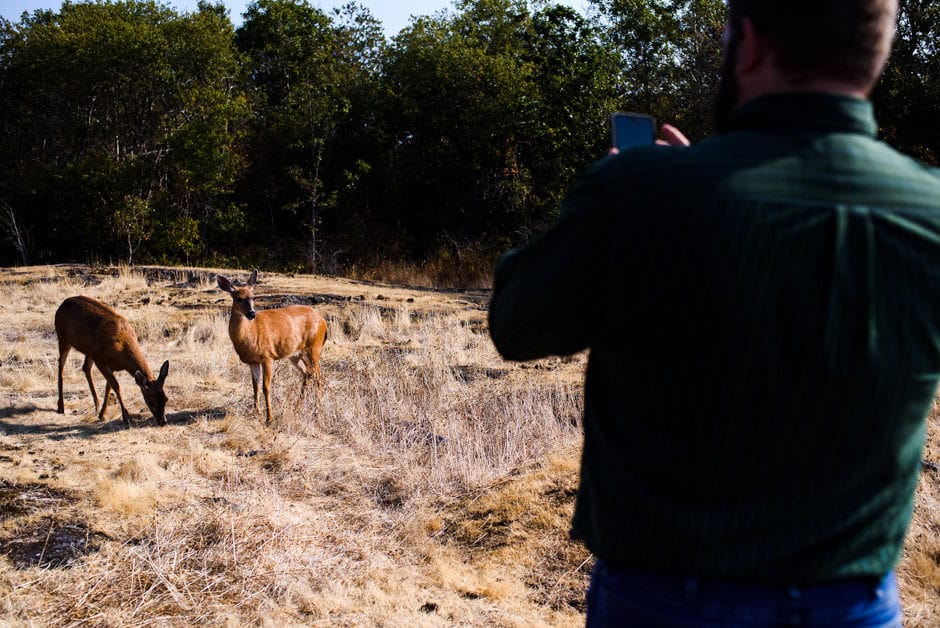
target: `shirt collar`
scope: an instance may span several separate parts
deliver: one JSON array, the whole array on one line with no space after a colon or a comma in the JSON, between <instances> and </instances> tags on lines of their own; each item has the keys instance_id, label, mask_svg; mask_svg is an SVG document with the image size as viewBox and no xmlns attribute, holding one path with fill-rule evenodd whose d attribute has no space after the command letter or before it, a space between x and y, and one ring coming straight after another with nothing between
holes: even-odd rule
<instances>
[{"instance_id":1,"label":"shirt collar","mask_svg":"<svg viewBox=\"0 0 940 628\"><path fill-rule=\"evenodd\" d=\"M766 132L797 133L841 132L862 134L874 137L878 129L871 101L847 95L812 92L795 92L769 95L758 98L737 108L721 131L753 130Z\"/></svg>"}]
</instances>

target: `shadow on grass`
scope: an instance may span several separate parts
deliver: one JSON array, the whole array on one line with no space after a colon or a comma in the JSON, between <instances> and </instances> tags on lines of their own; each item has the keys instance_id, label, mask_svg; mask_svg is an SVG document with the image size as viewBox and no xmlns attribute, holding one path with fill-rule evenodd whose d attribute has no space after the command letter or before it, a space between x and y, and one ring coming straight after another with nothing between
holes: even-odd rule
<instances>
[{"instance_id":1,"label":"shadow on grass","mask_svg":"<svg viewBox=\"0 0 940 628\"><path fill-rule=\"evenodd\" d=\"M216 407L215 408L192 410L186 410L166 415L168 424L182 424L187 425L192 424L203 418L208 421L215 421L223 419L227 413L226 408Z\"/></svg>"},{"instance_id":2,"label":"shadow on grass","mask_svg":"<svg viewBox=\"0 0 940 628\"><path fill-rule=\"evenodd\" d=\"M38 567L43 569L68 568L83 557L99 551L103 541L109 539L108 535L92 529L83 521L61 521L48 517L17 529L10 538L0 540L0 553L7 557L15 569L22 570Z\"/></svg>"},{"instance_id":3,"label":"shadow on grass","mask_svg":"<svg viewBox=\"0 0 940 628\"><path fill-rule=\"evenodd\" d=\"M52 440L63 440L69 438L82 438L89 439L101 434L115 432L126 428L120 418L109 421L88 423L80 422L72 424L40 423L15 423L0 419L0 435L40 435L45 436Z\"/></svg>"},{"instance_id":4,"label":"shadow on grass","mask_svg":"<svg viewBox=\"0 0 940 628\"><path fill-rule=\"evenodd\" d=\"M8 407L0 408L0 419L5 419L12 418L18 415L25 414L30 414L40 409L36 406L31 404L19 407L12 406Z\"/></svg>"},{"instance_id":5,"label":"shadow on grass","mask_svg":"<svg viewBox=\"0 0 940 628\"><path fill-rule=\"evenodd\" d=\"M132 415L130 425L125 425L119 415L112 420L88 422L79 421L71 424L30 422L22 423L7 420L43 410L33 404L19 407L0 408L0 435L41 435L53 440L63 440L69 438L79 438L90 439L102 434L112 433L127 429L146 428L161 428L149 413ZM201 419L212 420L219 420L225 417L227 412L224 408L216 407L202 410L186 410L166 415L168 425L190 425Z\"/></svg>"}]
</instances>

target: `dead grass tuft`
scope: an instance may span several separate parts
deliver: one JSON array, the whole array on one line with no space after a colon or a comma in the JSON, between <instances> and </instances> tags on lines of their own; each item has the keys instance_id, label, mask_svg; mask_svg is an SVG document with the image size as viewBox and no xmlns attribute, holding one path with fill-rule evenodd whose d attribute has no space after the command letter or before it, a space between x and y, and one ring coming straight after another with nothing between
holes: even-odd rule
<instances>
[{"instance_id":1,"label":"dead grass tuft","mask_svg":"<svg viewBox=\"0 0 940 628\"><path fill-rule=\"evenodd\" d=\"M123 515L138 515L151 513L163 502L169 498L162 487L154 483L112 478L102 478L96 488L97 501L102 508Z\"/></svg>"},{"instance_id":2,"label":"dead grass tuft","mask_svg":"<svg viewBox=\"0 0 940 628\"><path fill-rule=\"evenodd\" d=\"M259 452L255 459L260 468L269 472L279 472L284 470L289 467L292 461L291 453L289 448L275 448L265 451Z\"/></svg>"},{"instance_id":3,"label":"dead grass tuft","mask_svg":"<svg viewBox=\"0 0 940 628\"><path fill-rule=\"evenodd\" d=\"M168 475L164 466L153 455L145 454L122 462L114 474L115 478L123 481L140 483L165 480Z\"/></svg>"}]
</instances>

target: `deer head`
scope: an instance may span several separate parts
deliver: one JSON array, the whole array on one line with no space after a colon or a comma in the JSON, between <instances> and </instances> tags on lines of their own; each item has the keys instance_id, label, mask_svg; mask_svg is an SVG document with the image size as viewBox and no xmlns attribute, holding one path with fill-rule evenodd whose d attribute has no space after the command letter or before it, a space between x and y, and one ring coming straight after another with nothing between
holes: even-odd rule
<instances>
[{"instance_id":1,"label":"deer head","mask_svg":"<svg viewBox=\"0 0 940 628\"><path fill-rule=\"evenodd\" d=\"M232 309L233 313L239 312L249 320L254 320L257 313L254 307L252 286L256 283L258 271L254 270L249 279L246 286L238 287L233 286L229 279L221 275L217 275L217 286L232 295Z\"/></svg>"},{"instance_id":2,"label":"deer head","mask_svg":"<svg viewBox=\"0 0 940 628\"><path fill-rule=\"evenodd\" d=\"M140 388L145 402L157 421L162 424L166 424L165 411L167 397L164 391L164 384L168 373L169 365L169 361L165 361L161 366L158 377L154 380L148 381L147 377L139 369L134 373L134 377L137 384Z\"/></svg>"}]
</instances>

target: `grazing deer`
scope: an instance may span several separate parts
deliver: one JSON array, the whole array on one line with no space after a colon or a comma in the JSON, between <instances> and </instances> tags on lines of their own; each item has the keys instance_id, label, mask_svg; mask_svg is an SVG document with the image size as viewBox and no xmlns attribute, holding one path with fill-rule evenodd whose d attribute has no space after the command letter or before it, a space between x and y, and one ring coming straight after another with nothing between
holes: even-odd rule
<instances>
[{"instance_id":1,"label":"grazing deer","mask_svg":"<svg viewBox=\"0 0 940 628\"><path fill-rule=\"evenodd\" d=\"M231 294L232 304L229 325L229 334L239 359L250 366L252 380L255 412L260 414L258 403L258 383L262 380L267 416L266 422L270 423L272 415L270 393L274 362L287 357L301 373L303 378L298 406L303 402L311 379L315 380L315 402L318 410L322 383L320 364L321 351L327 336L327 322L312 306L296 305L268 310L256 311L254 307L252 286L257 282L257 270L253 270L246 286L234 287L228 278L218 274L217 283L219 288Z\"/></svg>"},{"instance_id":2,"label":"grazing deer","mask_svg":"<svg viewBox=\"0 0 940 628\"><path fill-rule=\"evenodd\" d=\"M123 370L132 373L148 407L160 424L166 425L165 410L167 399L163 389L170 363L166 360L161 367L158 378L154 378L138 344L136 333L127 320L107 305L86 296L76 296L65 299L56 311L54 321L59 348L58 383L59 394L57 412L64 415L63 384L63 369L70 350L74 348L85 355L83 368L97 412L99 403L91 373L92 366L96 365L106 380L104 399L98 416L99 420L104 420L109 400L109 392L113 388L119 402L124 423L129 423L129 415L122 398L115 372Z\"/></svg>"}]
</instances>

